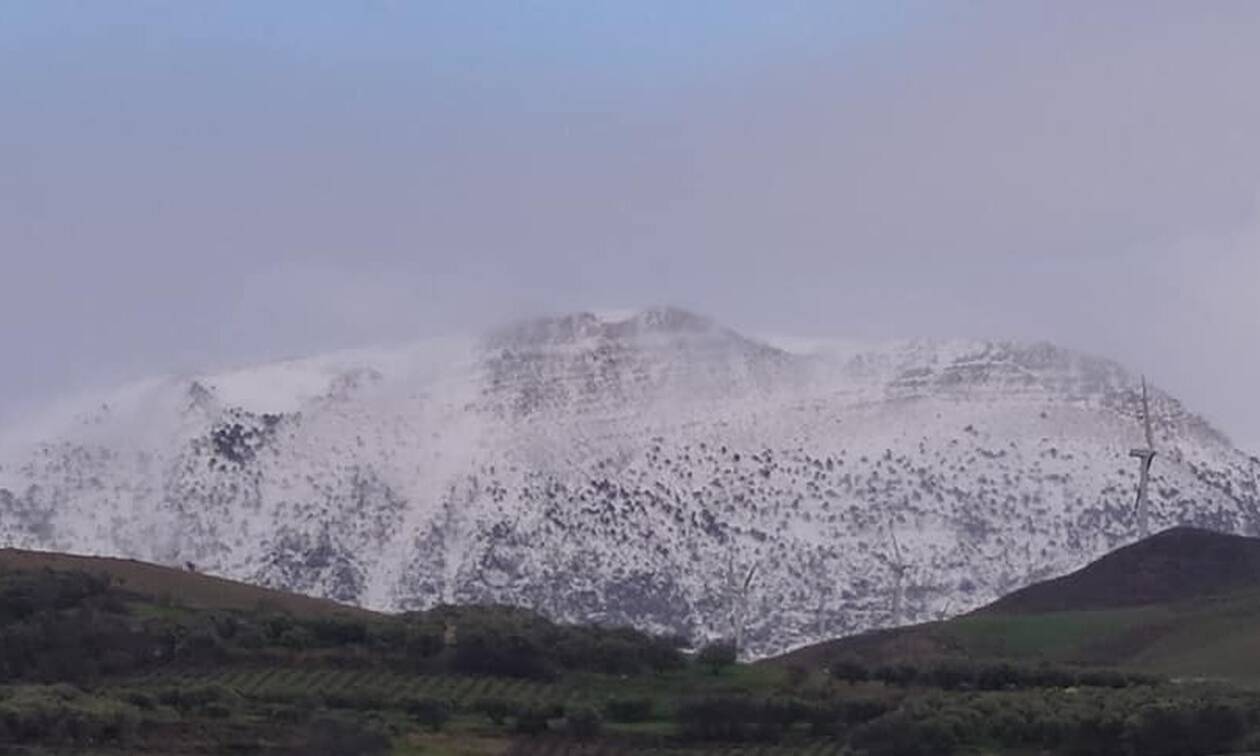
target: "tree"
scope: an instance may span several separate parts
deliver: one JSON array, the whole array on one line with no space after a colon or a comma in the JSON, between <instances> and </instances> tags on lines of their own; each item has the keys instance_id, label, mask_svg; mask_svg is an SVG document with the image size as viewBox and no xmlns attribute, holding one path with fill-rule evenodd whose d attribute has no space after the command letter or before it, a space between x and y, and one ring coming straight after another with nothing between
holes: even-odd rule
<instances>
[{"instance_id":1,"label":"tree","mask_svg":"<svg viewBox=\"0 0 1260 756\"><path fill-rule=\"evenodd\" d=\"M506 719L512 712L512 706L505 700L501 698L488 697L479 700L475 705L475 709L483 714L495 725L502 725Z\"/></svg>"},{"instance_id":2,"label":"tree","mask_svg":"<svg viewBox=\"0 0 1260 756\"><path fill-rule=\"evenodd\" d=\"M567 729L573 735L579 737L594 737L600 733L602 726L602 721L598 712L592 708L583 706L576 708L569 712L566 718Z\"/></svg>"},{"instance_id":3,"label":"tree","mask_svg":"<svg viewBox=\"0 0 1260 756\"><path fill-rule=\"evenodd\" d=\"M759 720L759 705L752 700L737 696L716 696L681 701L674 713L681 733L684 738L702 740L723 740L736 741L748 739Z\"/></svg>"},{"instance_id":4,"label":"tree","mask_svg":"<svg viewBox=\"0 0 1260 756\"><path fill-rule=\"evenodd\" d=\"M698 663L709 667L712 673L717 676L723 668L735 664L737 653L734 643L729 641L717 641L708 644L701 648L696 657Z\"/></svg>"},{"instance_id":5,"label":"tree","mask_svg":"<svg viewBox=\"0 0 1260 756\"><path fill-rule=\"evenodd\" d=\"M534 705L528 705L519 709L516 713L515 730L519 733L527 735L540 735L549 731L549 721L556 712L546 707Z\"/></svg>"},{"instance_id":6,"label":"tree","mask_svg":"<svg viewBox=\"0 0 1260 756\"><path fill-rule=\"evenodd\" d=\"M869 672L865 666L855 660L842 658L833 661L830 667L830 674L835 679L852 683L866 681L869 677Z\"/></svg>"},{"instance_id":7,"label":"tree","mask_svg":"<svg viewBox=\"0 0 1260 756\"><path fill-rule=\"evenodd\" d=\"M786 670L786 685L789 690L796 690L809 679L809 671L802 666L793 664L788 666Z\"/></svg>"},{"instance_id":8,"label":"tree","mask_svg":"<svg viewBox=\"0 0 1260 756\"><path fill-rule=\"evenodd\" d=\"M651 718L654 707L652 699L648 698L613 698L606 702L604 709L606 716L612 721L622 723L634 723L647 721Z\"/></svg>"},{"instance_id":9,"label":"tree","mask_svg":"<svg viewBox=\"0 0 1260 756\"><path fill-rule=\"evenodd\" d=\"M445 701L429 698L419 698L406 701L406 710L417 722L428 727L432 732L439 732L450 718L451 714L451 705Z\"/></svg>"}]
</instances>

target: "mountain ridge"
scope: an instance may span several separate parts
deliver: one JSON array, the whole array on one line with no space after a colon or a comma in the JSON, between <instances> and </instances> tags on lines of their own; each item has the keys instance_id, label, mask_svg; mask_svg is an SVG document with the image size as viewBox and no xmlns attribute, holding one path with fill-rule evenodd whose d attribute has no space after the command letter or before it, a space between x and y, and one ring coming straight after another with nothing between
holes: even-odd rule
<instances>
[{"instance_id":1,"label":"mountain ridge","mask_svg":"<svg viewBox=\"0 0 1260 756\"><path fill-rule=\"evenodd\" d=\"M176 566L190 560L209 572L381 609L408 609L458 602L516 603L561 620L620 623L703 638L742 635L750 655L762 655L836 634L965 612L1035 580L1070 571L1136 536L1131 517L1134 477L1127 451L1140 434L1137 380L1116 363L1047 345L1006 342L911 342L839 355L781 350L674 307L625 316L570 315L515 324L482 337L339 353L233 371L135 383L49 431L27 430L38 442L9 445L0 459L0 544L137 557ZM1151 491L1155 526L1190 524L1230 532L1258 532L1260 466L1175 399L1156 389L1151 393L1158 457ZM903 611L895 617L897 573L903 575Z\"/></svg>"}]
</instances>

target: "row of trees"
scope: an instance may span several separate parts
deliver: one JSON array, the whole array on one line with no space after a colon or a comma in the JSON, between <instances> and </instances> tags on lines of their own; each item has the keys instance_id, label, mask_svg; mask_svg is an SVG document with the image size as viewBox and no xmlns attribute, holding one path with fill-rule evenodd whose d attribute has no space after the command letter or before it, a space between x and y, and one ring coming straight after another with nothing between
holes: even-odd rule
<instances>
[{"instance_id":1,"label":"row of trees","mask_svg":"<svg viewBox=\"0 0 1260 756\"><path fill-rule=\"evenodd\" d=\"M871 756L934 756L983 747L1088 756L1195 756L1255 751L1260 744L1260 700L1251 695L1220 689L1166 686L1122 689L1031 690L998 692L936 692L924 695L864 696L841 700L717 696L684 701L674 715L681 735L692 740L737 742L750 741L774 742L822 737L842 739L851 748Z\"/></svg>"},{"instance_id":2,"label":"row of trees","mask_svg":"<svg viewBox=\"0 0 1260 756\"><path fill-rule=\"evenodd\" d=\"M797 724L807 725L809 736L828 737L839 735L851 727L879 717L892 709L893 704L885 700L863 697L840 701L834 700L813 701L789 697L756 698L729 695L695 698L681 702L674 713L680 734L689 739L727 741L759 741L778 742Z\"/></svg>"},{"instance_id":3,"label":"row of trees","mask_svg":"<svg viewBox=\"0 0 1260 756\"><path fill-rule=\"evenodd\" d=\"M633 629L555 624L529 611L496 606L452 608L370 620L349 616L297 617L260 608L252 611L207 611L165 605L139 615L130 608L144 598L130 595L103 575L46 571L0 573L0 680L84 681L101 675L124 674L171 662L212 665L235 661L275 664L297 663L316 650L323 663L361 666L382 665L425 673L483 674L544 680L572 670L628 675L683 668L685 639L653 636Z\"/></svg>"},{"instance_id":4,"label":"row of trees","mask_svg":"<svg viewBox=\"0 0 1260 756\"><path fill-rule=\"evenodd\" d=\"M1194 756L1253 751L1257 744L1247 733L1256 725L1257 701L1226 693L1197 690L1133 689L1128 690L1030 691L1011 693L944 694L908 700L898 708L854 730L849 743L873 756L924 756L952 753L965 746L994 745L1011 749L1036 749L1078 756Z\"/></svg>"},{"instance_id":5,"label":"row of trees","mask_svg":"<svg viewBox=\"0 0 1260 756\"><path fill-rule=\"evenodd\" d=\"M932 663L918 664L904 663L871 667L851 657L834 660L829 668L832 678L850 683L874 681L901 687L915 685L939 688L947 691L966 690L991 691L1043 688L1094 687L1115 689L1158 684L1162 678L1144 674L1126 671L1045 664L1019 665L1009 663L960 660L944 660Z\"/></svg>"},{"instance_id":6,"label":"row of trees","mask_svg":"<svg viewBox=\"0 0 1260 756\"><path fill-rule=\"evenodd\" d=\"M51 687L27 688L16 690L0 690L0 743L54 742L67 745L100 744L124 745L134 739L139 729L141 720L140 712L134 707L118 700L88 695L68 685Z\"/></svg>"}]
</instances>

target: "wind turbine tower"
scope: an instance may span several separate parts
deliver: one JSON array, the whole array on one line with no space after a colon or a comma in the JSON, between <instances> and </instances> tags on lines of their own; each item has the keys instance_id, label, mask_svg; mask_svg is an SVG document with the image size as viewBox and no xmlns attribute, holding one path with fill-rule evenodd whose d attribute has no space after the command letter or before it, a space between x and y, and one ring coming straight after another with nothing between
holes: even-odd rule
<instances>
[{"instance_id":1,"label":"wind turbine tower","mask_svg":"<svg viewBox=\"0 0 1260 756\"><path fill-rule=\"evenodd\" d=\"M1140 474L1135 509L1139 533L1139 537L1144 539L1149 536L1148 488L1151 465L1156 454L1154 447L1153 435L1146 381L1143 376L1142 383L1142 411L1146 446L1142 448L1135 448L1130 451L1130 456L1140 460Z\"/></svg>"},{"instance_id":2,"label":"wind turbine tower","mask_svg":"<svg viewBox=\"0 0 1260 756\"><path fill-rule=\"evenodd\" d=\"M735 636L734 640L737 653L742 653L744 649L744 639L749 593L753 580L756 574L758 565L754 564L747 573L739 592L737 611L735 621Z\"/></svg>"},{"instance_id":3,"label":"wind turbine tower","mask_svg":"<svg viewBox=\"0 0 1260 756\"><path fill-rule=\"evenodd\" d=\"M892 626L899 626L903 624L904 589L904 577L907 567L903 560L891 518L889 524L889 531L893 556L889 563L894 577L894 591L892 607Z\"/></svg>"}]
</instances>

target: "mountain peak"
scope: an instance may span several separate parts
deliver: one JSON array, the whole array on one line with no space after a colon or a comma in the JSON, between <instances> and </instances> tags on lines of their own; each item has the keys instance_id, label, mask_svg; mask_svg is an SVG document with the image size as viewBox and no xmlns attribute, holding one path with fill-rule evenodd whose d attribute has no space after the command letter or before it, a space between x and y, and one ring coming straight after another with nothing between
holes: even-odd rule
<instances>
[{"instance_id":1,"label":"mountain peak","mask_svg":"<svg viewBox=\"0 0 1260 756\"><path fill-rule=\"evenodd\" d=\"M126 556L173 564L192 561L207 571L379 608L408 609L453 602L514 603L562 619L628 624L708 638L731 635L738 617L748 653L765 653L843 632L970 610L1034 580L1068 572L1133 538L1135 471L1126 453L1141 436L1135 378L1118 366L1045 345L934 341L877 346L860 353L782 351L679 307L657 307L629 313L574 313L513 323L487 337L355 350L195 376L154 379L98 397L70 421L34 425L0 453L0 544ZM1158 456L1151 476L1151 518L1158 528L1190 523L1220 531L1255 532L1260 522L1260 466L1208 432L1172 398L1151 390Z\"/></svg>"},{"instance_id":2,"label":"mountain peak","mask_svg":"<svg viewBox=\"0 0 1260 756\"><path fill-rule=\"evenodd\" d=\"M712 333L720 330L713 321L684 309L670 306L660 306L637 311L581 312L524 319L492 331L485 342L492 348L556 346L592 341L625 339L655 334L671 335Z\"/></svg>"}]
</instances>

